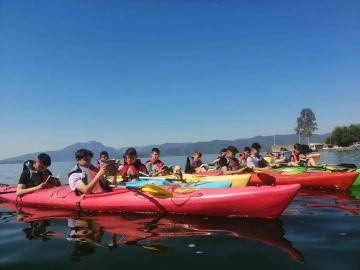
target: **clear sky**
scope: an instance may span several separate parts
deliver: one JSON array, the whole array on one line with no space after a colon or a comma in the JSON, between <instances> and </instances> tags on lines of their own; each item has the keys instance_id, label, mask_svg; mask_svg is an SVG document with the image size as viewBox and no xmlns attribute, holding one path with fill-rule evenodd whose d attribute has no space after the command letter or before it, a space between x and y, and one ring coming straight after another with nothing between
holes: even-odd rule
<instances>
[{"instance_id":1,"label":"clear sky","mask_svg":"<svg viewBox=\"0 0 360 270\"><path fill-rule=\"evenodd\" d=\"M0 35L1 39L0 70L0 159L37 151L56 150L77 142L95 140L111 147L134 146L168 142L205 141L215 139L231 139L273 134L273 124L277 134L292 134L301 109L310 106L316 115L320 133L331 132L334 126L359 122L360 118L360 0L334 1L243 0L225 1L183 1L179 0L139 1L60 1L52 0L34 1L0 0Z\"/></svg>"}]
</instances>

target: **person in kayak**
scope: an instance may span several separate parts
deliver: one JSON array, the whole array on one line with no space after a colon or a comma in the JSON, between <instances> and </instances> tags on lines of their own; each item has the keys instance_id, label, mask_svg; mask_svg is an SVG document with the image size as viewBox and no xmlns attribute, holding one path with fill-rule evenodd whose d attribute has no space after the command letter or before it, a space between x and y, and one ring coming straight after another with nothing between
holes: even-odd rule
<instances>
[{"instance_id":1,"label":"person in kayak","mask_svg":"<svg viewBox=\"0 0 360 270\"><path fill-rule=\"evenodd\" d=\"M77 165L72 169L68 175L68 178L70 189L76 193L76 195L84 194L97 193L104 193L109 192L112 190L109 186L110 182L105 179L105 177L107 174L107 164L103 165L100 169L97 168L91 164L91 160L93 157L92 151L85 149L80 149L75 153L75 157ZM112 184L116 184L116 175L112 183Z\"/></svg>"},{"instance_id":2,"label":"person in kayak","mask_svg":"<svg viewBox=\"0 0 360 270\"><path fill-rule=\"evenodd\" d=\"M243 152L239 154L240 162L241 164L246 165L247 163L247 158L251 155L251 151L250 147L246 146L248 147L244 147L244 152Z\"/></svg>"},{"instance_id":3,"label":"person in kayak","mask_svg":"<svg viewBox=\"0 0 360 270\"><path fill-rule=\"evenodd\" d=\"M174 174L178 174L181 173L181 167L177 165L173 169L169 170L165 170L163 169L165 164L159 159L160 155L160 150L157 148L153 148L151 151L151 158L147 161L145 165L150 177L155 177L160 175L162 176L174 173Z\"/></svg>"},{"instance_id":4,"label":"person in kayak","mask_svg":"<svg viewBox=\"0 0 360 270\"><path fill-rule=\"evenodd\" d=\"M98 161L97 162L96 166L99 170L101 166L101 165L105 163L108 159L109 161L109 156L108 152L104 151L103 151L100 153L100 157Z\"/></svg>"},{"instance_id":5,"label":"person in kayak","mask_svg":"<svg viewBox=\"0 0 360 270\"><path fill-rule=\"evenodd\" d=\"M303 153L301 144L297 143L294 145L294 149L292 152L291 157L291 161L289 162L289 166L306 166L304 165L312 166L316 166L316 163L314 159L313 158L309 158Z\"/></svg>"},{"instance_id":6,"label":"person in kayak","mask_svg":"<svg viewBox=\"0 0 360 270\"><path fill-rule=\"evenodd\" d=\"M20 177L18 184L16 193L18 196L22 196L28 194L46 187L45 181L47 180L48 176L52 175L51 171L47 169L51 164L51 159L49 155L45 153L40 153L37 158L38 159L25 161L23 164L23 171Z\"/></svg>"},{"instance_id":7,"label":"person in kayak","mask_svg":"<svg viewBox=\"0 0 360 270\"><path fill-rule=\"evenodd\" d=\"M207 166L207 164L205 164L201 161L202 153L198 151L195 151L193 155L194 156L191 156L187 157L185 168L185 173L190 174L197 172L204 171ZM204 169L202 168L205 167Z\"/></svg>"},{"instance_id":8,"label":"person in kayak","mask_svg":"<svg viewBox=\"0 0 360 270\"><path fill-rule=\"evenodd\" d=\"M227 152L224 157L220 158L219 163L221 170L224 175L229 175L240 174L246 171L248 169L244 168L241 168L240 161L236 158L236 154L239 153L238 149L234 146L230 146L227 148Z\"/></svg>"},{"instance_id":9,"label":"person in kayak","mask_svg":"<svg viewBox=\"0 0 360 270\"><path fill-rule=\"evenodd\" d=\"M227 151L227 150L228 149L224 148L220 151L220 155L216 158L218 159L213 160L212 164L213 163L214 164L218 164L220 159L226 155Z\"/></svg>"},{"instance_id":10,"label":"person in kayak","mask_svg":"<svg viewBox=\"0 0 360 270\"><path fill-rule=\"evenodd\" d=\"M288 152L287 149L282 147L281 149L280 147L280 151L276 157L276 159L274 161L275 164L285 164L289 163L291 158L286 152Z\"/></svg>"},{"instance_id":11,"label":"person in kayak","mask_svg":"<svg viewBox=\"0 0 360 270\"><path fill-rule=\"evenodd\" d=\"M261 171L269 170L272 166L260 155L261 145L258 143L256 142L252 144L251 149L251 154L247 159L247 166L252 169L254 170Z\"/></svg>"},{"instance_id":12,"label":"person in kayak","mask_svg":"<svg viewBox=\"0 0 360 270\"><path fill-rule=\"evenodd\" d=\"M126 181L135 181L139 178L141 173L144 176L148 176L148 171L145 165L143 164L142 164L141 160L137 158L137 153L136 149L131 147L127 149L123 156L124 158L124 165L121 171L121 175L125 182Z\"/></svg>"}]
</instances>

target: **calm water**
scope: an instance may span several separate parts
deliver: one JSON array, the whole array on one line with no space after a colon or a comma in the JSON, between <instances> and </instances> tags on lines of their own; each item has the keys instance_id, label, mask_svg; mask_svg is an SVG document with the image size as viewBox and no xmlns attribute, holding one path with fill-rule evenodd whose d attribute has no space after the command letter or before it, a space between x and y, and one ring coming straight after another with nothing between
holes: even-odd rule
<instances>
[{"instance_id":1,"label":"calm water","mask_svg":"<svg viewBox=\"0 0 360 270\"><path fill-rule=\"evenodd\" d=\"M17 208L12 204L0 203L0 269L36 269L112 269L125 266L137 269L148 267L155 269L199 269L199 267L210 269L226 268L255 269L360 269L360 201L355 199L356 193L307 191L302 190L280 218L276 220L262 220L173 216L137 215L133 214L93 215L59 210L21 207ZM345 162L360 165L360 151L354 152L323 153L321 162L331 164ZM0 165L0 183L16 184L21 170L21 164ZM65 179L68 170L75 165L71 162L55 163L51 166L52 173ZM168 164L185 164L185 157L172 157L162 159ZM209 162L216 156L205 156L203 160Z\"/></svg>"}]
</instances>

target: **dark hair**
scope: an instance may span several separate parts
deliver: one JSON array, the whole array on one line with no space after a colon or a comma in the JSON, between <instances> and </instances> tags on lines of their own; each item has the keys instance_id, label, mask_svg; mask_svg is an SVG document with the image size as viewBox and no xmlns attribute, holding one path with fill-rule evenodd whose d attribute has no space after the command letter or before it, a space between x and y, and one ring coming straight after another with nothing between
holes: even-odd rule
<instances>
[{"instance_id":1,"label":"dark hair","mask_svg":"<svg viewBox=\"0 0 360 270\"><path fill-rule=\"evenodd\" d=\"M198 154L199 158L203 157L202 156L202 153L198 151L196 151L195 150L194 155L197 154Z\"/></svg>"},{"instance_id":2,"label":"dark hair","mask_svg":"<svg viewBox=\"0 0 360 270\"><path fill-rule=\"evenodd\" d=\"M238 150L235 146L234 146L228 146L227 150L235 154L240 152Z\"/></svg>"},{"instance_id":3,"label":"dark hair","mask_svg":"<svg viewBox=\"0 0 360 270\"><path fill-rule=\"evenodd\" d=\"M280 147L280 151L287 151L287 149L282 147L281 149Z\"/></svg>"},{"instance_id":4,"label":"dark hair","mask_svg":"<svg viewBox=\"0 0 360 270\"><path fill-rule=\"evenodd\" d=\"M251 150L251 148L247 146L247 147L244 148L244 152L250 152Z\"/></svg>"},{"instance_id":5,"label":"dark hair","mask_svg":"<svg viewBox=\"0 0 360 270\"><path fill-rule=\"evenodd\" d=\"M251 147L254 149L258 149L256 150L261 149L261 145L257 142L253 143Z\"/></svg>"},{"instance_id":6,"label":"dark hair","mask_svg":"<svg viewBox=\"0 0 360 270\"><path fill-rule=\"evenodd\" d=\"M220 151L220 153L227 152L227 150L228 149L224 148Z\"/></svg>"},{"instance_id":7,"label":"dark hair","mask_svg":"<svg viewBox=\"0 0 360 270\"><path fill-rule=\"evenodd\" d=\"M152 148L151 152L157 152L155 153L160 154L160 150L157 148Z\"/></svg>"},{"instance_id":8,"label":"dark hair","mask_svg":"<svg viewBox=\"0 0 360 270\"><path fill-rule=\"evenodd\" d=\"M51 164L51 159L49 155L45 153L40 153L42 154L39 154L37 158L40 164L44 165L45 167L49 167Z\"/></svg>"},{"instance_id":9,"label":"dark hair","mask_svg":"<svg viewBox=\"0 0 360 270\"><path fill-rule=\"evenodd\" d=\"M109 155L107 151L101 151L100 153L100 157L103 155L107 155L105 156L109 157Z\"/></svg>"},{"instance_id":10,"label":"dark hair","mask_svg":"<svg viewBox=\"0 0 360 270\"><path fill-rule=\"evenodd\" d=\"M131 147L127 149L123 156L125 158L127 156L137 156L137 152L135 148Z\"/></svg>"},{"instance_id":11,"label":"dark hair","mask_svg":"<svg viewBox=\"0 0 360 270\"><path fill-rule=\"evenodd\" d=\"M301 144L297 143L294 145L294 149L300 151L302 151L302 147Z\"/></svg>"},{"instance_id":12,"label":"dark hair","mask_svg":"<svg viewBox=\"0 0 360 270\"><path fill-rule=\"evenodd\" d=\"M89 150L85 149L80 149L76 151L75 156L76 159L79 160L84 159L82 158L88 157L93 158L93 152Z\"/></svg>"}]
</instances>

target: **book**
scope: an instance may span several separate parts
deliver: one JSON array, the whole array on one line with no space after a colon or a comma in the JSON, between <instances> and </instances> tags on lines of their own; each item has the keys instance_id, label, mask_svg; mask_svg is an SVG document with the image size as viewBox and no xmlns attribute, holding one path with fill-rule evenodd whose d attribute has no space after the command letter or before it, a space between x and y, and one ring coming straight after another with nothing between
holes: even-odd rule
<instances>
[{"instance_id":1,"label":"book","mask_svg":"<svg viewBox=\"0 0 360 270\"><path fill-rule=\"evenodd\" d=\"M168 171L172 170L174 166L172 165L165 165L160 169L163 170Z\"/></svg>"},{"instance_id":2,"label":"book","mask_svg":"<svg viewBox=\"0 0 360 270\"><path fill-rule=\"evenodd\" d=\"M51 175L50 174L45 182L46 185L51 186L57 186L61 185L61 183L59 177L60 176L56 177Z\"/></svg>"},{"instance_id":3,"label":"book","mask_svg":"<svg viewBox=\"0 0 360 270\"><path fill-rule=\"evenodd\" d=\"M119 159L109 159L109 160L102 162L107 165L107 176L113 176L118 172L118 168L120 161Z\"/></svg>"}]
</instances>

